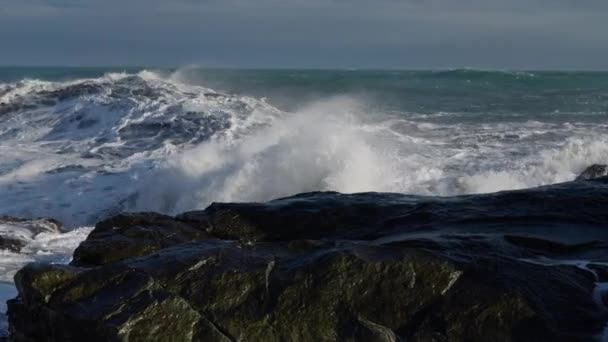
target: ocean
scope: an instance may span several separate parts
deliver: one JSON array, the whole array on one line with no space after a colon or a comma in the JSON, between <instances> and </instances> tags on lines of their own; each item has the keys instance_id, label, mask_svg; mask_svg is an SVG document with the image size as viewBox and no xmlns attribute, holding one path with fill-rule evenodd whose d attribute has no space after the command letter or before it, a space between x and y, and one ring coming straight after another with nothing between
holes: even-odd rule
<instances>
[{"instance_id":1,"label":"ocean","mask_svg":"<svg viewBox=\"0 0 608 342\"><path fill-rule=\"evenodd\" d=\"M36 260L65 262L97 221L123 211L154 211L169 214L204 208L214 202L264 201L311 191L335 191L344 193L385 192L426 196L458 196L530 188L572 181L590 164L608 164L608 73L588 72L491 71L468 69L433 71L294 70L210 70L192 67L179 69L129 68L23 68L1 67L0 78L0 215L28 218L53 218L64 223L67 233L25 237L28 245L19 253L0 250L0 300L13 296L12 277L23 264ZM20 230L12 224L1 223L0 236L8 236Z\"/></svg>"}]
</instances>

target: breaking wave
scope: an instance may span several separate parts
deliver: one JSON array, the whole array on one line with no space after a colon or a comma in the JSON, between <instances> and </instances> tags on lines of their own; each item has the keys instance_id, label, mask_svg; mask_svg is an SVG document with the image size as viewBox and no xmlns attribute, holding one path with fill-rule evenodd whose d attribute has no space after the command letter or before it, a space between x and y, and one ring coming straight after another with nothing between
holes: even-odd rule
<instances>
[{"instance_id":1,"label":"breaking wave","mask_svg":"<svg viewBox=\"0 0 608 342\"><path fill-rule=\"evenodd\" d=\"M222 93L186 82L182 71L171 75L143 71L136 74L108 74L99 78L60 82L29 80L0 84L0 152L3 162L0 168L0 206L5 214L32 217L54 217L73 227L88 225L103 217L122 210L150 210L172 213L204 207L214 201L261 201L307 191L332 190L349 193L367 191L395 192L444 196L526 188L572 180L585 167L608 160L607 125L594 123L542 122L530 120L488 120L438 123L433 116L414 113L383 113L351 96L333 97L310 104L292 112L282 111L262 99Z\"/></svg>"}]
</instances>

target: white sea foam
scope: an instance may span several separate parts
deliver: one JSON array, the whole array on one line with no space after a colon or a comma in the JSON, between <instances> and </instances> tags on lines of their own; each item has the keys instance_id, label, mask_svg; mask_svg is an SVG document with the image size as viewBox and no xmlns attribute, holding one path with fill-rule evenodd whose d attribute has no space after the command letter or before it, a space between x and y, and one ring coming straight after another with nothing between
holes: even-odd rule
<instances>
[{"instance_id":1,"label":"white sea foam","mask_svg":"<svg viewBox=\"0 0 608 342\"><path fill-rule=\"evenodd\" d=\"M214 201L261 201L307 191L332 190L343 192L382 191L432 195L456 195L532 187L572 180L588 165L608 162L608 124L596 120L592 123L533 120L525 121L516 113L502 120L480 117L476 120L466 119L466 113L381 113L354 97L344 96L322 100L290 113L279 110L262 99L217 93L210 89L191 84L187 69L169 75L148 71L136 74L114 73L99 78L57 82L29 80L0 85L0 214L28 217L53 217L65 223L68 228L88 226L102 218L122 210L150 210L170 213L203 208ZM79 228L67 234L43 234L27 237L28 243L21 253L0 252L0 281L10 281L18 268L33 260L67 261L73 249L89 232L91 228Z\"/></svg>"},{"instance_id":2,"label":"white sea foam","mask_svg":"<svg viewBox=\"0 0 608 342\"><path fill-rule=\"evenodd\" d=\"M292 113L285 113L263 101L248 97L219 94L210 89L188 83L188 73L186 68L168 76L146 70L138 74L116 73L99 78L60 82L26 80L5 86L0 101L15 107L11 114L0 117L0 151L3 157L0 174L0 208L9 215L56 217L71 227L91 224L100 218L121 210L157 210L170 213L204 207L213 201L246 201L266 200L305 191L334 190L343 192L386 191L432 195L454 195L524 188L571 180L588 165L608 161L608 127L604 124L508 120L450 121L443 123L438 117L411 113L386 113L368 112L370 107L351 97L330 98L310 105Z\"/></svg>"},{"instance_id":3,"label":"white sea foam","mask_svg":"<svg viewBox=\"0 0 608 342\"><path fill-rule=\"evenodd\" d=\"M318 190L337 190L345 192L355 192L371 190L388 191L395 188L395 181L400 180L398 151L383 141L378 129L364 125L356 118L356 103L347 98L338 98L316 104L245 136L237 138L223 136L185 151L169 163L167 170L162 170L159 176L153 178L167 180L161 184L150 179L141 187L142 191L137 204L138 209L147 208L176 212L206 205L212 201L245 201L265 200L296 193Z\"/></svg>"},{"instance_id":4,"label":"white sea foam","mask_svg":"<svg viewBox=\"0 0 608 342\"><path fill-rule=\"evenodd\" d=\"M0 225L0 233L9 235L22 241L26 244L19 253L7 251L0 251L0 283L5 282L12 282L16 272L27 263L35 261L44 261L62 263L66 263L70 261L73 250L77 247L79 243L85 239L92 229L92 227L82 227L65 233L53 232L42 232L38 234L32 235L29 229L20 227L18 223L8 226L4 224Z\"/></svg>"},{"instance_id":5,"label":"white sea foam","mask_svg":"<svg viewBox=\"0 0 608 342\"><path fill-rule=\"evenodd\" d=\"M68 263L71 259L73 250L83 241L90 232L93 227L83 227L64 233L58 232L51 229L46 230L46 221L29 221L25 222L0 222L0 236L10 237L19 241L24 244L19 253L4 250L0 250L0 337L5 336L8 328L6 315L6 301L16 296L16 290L12 284L15 273L22 267L31 262L38 261L56 263ZM31 229L32 224L42 228L37 231Z\"/></svg>"},{"instance_id":6,"label":"white sea foam","mask_svg":"<svg viewBox=\"0 0 608 342\"><path fill-rule=\"evenodd\" d=\"M458 179L467 193L486 193L514 189L521 189L573 180L583 170L590 165L605 163L608 159L608 138L600 136L593 136L589 137L576 137L568 138L559 148L544 150L540 152L512 162L509 169L481 171L471 176L465 176Z\"/></svg>"},{"instance_id":7,"label":"white sea foam","mask_svg":"<svg viewBox=\"0 0 608 342\"><path fill-rule=\"evenodd\" d=\"M480 127L449 127L433 124L414 124L405 119L382 122L369 122L354 99L336 98L316 104L276 121L271 125L236 139L215 139L185 151L169 161L164 169L154 179L164 179L162 183L155 181L144 181L135 208L139 210L150 209L175 213L186 210L205 207L213 201L261 201L307 191L330 190L348 193L370 191L411 193L429 195L451 195L494 192L503 190L527 188L572 180L587 166L608 161L608 139L604 135L581 128L558 126L550 131L560 138L541 139L545 132L538 132L536 122L523 123L520 127L505 124L487 125Z\"/></svg>"}]
</instances>

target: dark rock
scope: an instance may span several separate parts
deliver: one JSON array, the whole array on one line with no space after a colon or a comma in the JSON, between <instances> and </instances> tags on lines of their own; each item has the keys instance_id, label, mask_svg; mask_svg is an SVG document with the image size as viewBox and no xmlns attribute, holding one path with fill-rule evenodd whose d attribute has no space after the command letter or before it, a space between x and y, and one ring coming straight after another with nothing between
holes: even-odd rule
<instances>
[{"instance_id":1,"label":"dark rock","mask_svg":"<svg viewBox=\"0 0 608 342\"><path fill-rule=\"evenodd\" d=\"M27 244L23 240L18 239L0 235L0 250L5 250L17 253Z\"/></svg>"},{"instance_id":2,"label":"dark rock","mask_svg":"<svg viewBox=\"0 0 608 342\"><path fill-rule=\"evenodd\" d=\"M370 194L355 196L343 195L335 193L313 193L296 196L286 199L272 201L267 204L251 203L214 203L205 210L185 213L177 216L177 219L207 231L218 238L240 240L244 242L269 241L287 241L301 239L318 239L324 237L358 239L365 239L370 238L369 234L378 232L386 218L394 216L409 209L407 204L396 205L392 203L379 202L375 205L370 205L378 194Z\"/></svg>"},{"instance_id":3,"label":"dark rock","mask_svg":"<svg viewBox=\"0 0 608 342\"><path fill-rule=\"evenodd\" d=\"M31 239L42 233L59 233L63 232L63 227L61 223L53 219L24 219L6 216L0 216L0 250L6 250L17 253L21 251L23 247L28 244Z\"/></svg>"},{"instance_id":4,"label":"dark rock","mask_svg":"<svg viewBox=\"0 0 608 342\"><path fill-rule=\"evenodd\" d=\"M0 235L0 250L8 251L16 253L20 253L19 252L26 244L24 241L6 236L4 236Z\"/></svg>"},{"instance_id":5,"label":"dark rock","mask_svg":"<svg viewBox=\"0 0 608 342\"><path fill-rule=\"evenodd\" d=\"M74 277L79 271L71 272L64 269L56 270L52 267L36 272L24 268L18 279L27 279L43 285L44 300L23 296L8 302L9 311L13 313L9 318L13 341L115 341L119 340L144 341L154 340L158 341L191 340L192 330L200 316L183 300L164 290L155 288L153 281L144 275L120 266L120 264L97 271L84 273L79 277ZM105 300L113 297L125 299L120 301ZM55 282L62 277L67 281L61 283ZM31 318L42 324L32 324ZM32 290L38 294L39 287ZM24 289L21 283L20 292Z\"/></svg>"},{"instance_id":6,"label":"dark rock","mask_svg":"<svg viewBox=\"0 0 608 342\"><path fill-rule=\"evenodd\" d=\"M577 178L577 180L588 180L608 176L608 166L606 165L594 164L583 171Z\"/></svg>"},{"instance_id":7,"label":"dark rock","mask_svg":"<svg viewBox=\"0 0 608 342\"><path fill-rule=\"evenodd\" d=\"M18 273L15 278L15 284L20 293L29 294L22 299L28 303L33 303L37 301L48 302L49 298L54 294L57 289L67 285L72 279L76 278L81 270L75 267L60 265L38 264L29 264Z\"/></svg>"},{"instance_id":8,"label":"dark rock","mask_svg":"<svg viewBox=\"0 0 608 342\"><path fill-rule=\"evenodd\" d=\"M124 214L99 223L86 241L76 250L73 266L29 265L15 276L20 296L8 303L12 337L16 341L422 341L591 341L606 327L608 312L596 295L602 261L582 268L562 261L592 255L605 259L608 189L590 182L576 182L575 191L559 186L519 192L441 199L385 194L342 195L335 193L304 194L263 204L215 204L203 211L185 213L176 218L152 213ZM594 200L584 201L581 194L594 194ZM536 234L522 235L518 230L534 230Z\"/></svg>"},{"instance_id":9,"label":"dark rock","mask_svg":"<svg viewBox=\"0 0 608 342\"><path fill-rule=\"evenodd\" d=\"M504 239L511 244L525 248L531 251L549 255L552 254L570 254L591 249L596 246L603 245L601 241L594 241L578 244L567 244L553 241L546 239L532 237L504 235Z\"/></svg>"},{"instance_id":10,"label":"dark rock","mask_svg":"<svg viewBox=\"0 0 608 342\"><path fill-rule=\"evenodd\" d=\"M86 240L75 250L72 264L76 266L96 266L139 256L147 255L164 248L175 245L209 238L208 234L204 231L178 221L169 216L153 213L133 213L131 214L122 214L103 221L99 222Z\"/></svg>"},{"instance_id":11,"label":"dark rock","mask_svg":"<svg viewBox=\"0 0 608 342\"><path fill-rule=\"evenodd\" d=\"M30 232L33 237L41 233L61 233L65 232L64 228L61 222L51 218L39 219L28 219L6 216L0 216L0 224L16 226L16 227L26 229Z\"/></svg>"},{"instance_id":12,"label":"dark rock","mask_svg":"<svg viewBox=\"0 0 608 342\"><path fill-rule=\"evenodd\" d=\"M608 283L608 267L607 265L590 263L588 267L596 273L598 282L604 283Z\"/></svg>"},{"instance_id":13,"label":"dark rock","mask_svg":"<svg viewBox=\"0 0 608 342\"><path fill-rule=\"evenodd\" d=\"M165 249L147 257L124 261L86 270L51 266L44 269L29 267L19 272L17 279L20 297L10 303L11 326L16 340L39 339L50 341L78 340L87 336L89 340L182 340L212 341L235 340L267 341L384 340L388 337L421 341L439 337L451 341L480 340L557 340L574 335L561 335L560 329L599 329L601 325L597 310L584 312L593 307L589 294L594 281L574 268L545 269L541 266L525 266L519 279L501 279L513 270L509 264L501 265L504 269L484 274L497 265L474 268L425 251L392 247L349 244L340 247L333 244L312 253L294 253L280 243L244 248L235 243L219 242L202 242ZM564 293L548 293L556 297L537 301L529 295L548 286ZM558 302L566 292L580 307L569 308ZM570 322L570 315L577 315L590 321ZM532 275L536 282L528 282Z\"/></svg>"}]
</instances>

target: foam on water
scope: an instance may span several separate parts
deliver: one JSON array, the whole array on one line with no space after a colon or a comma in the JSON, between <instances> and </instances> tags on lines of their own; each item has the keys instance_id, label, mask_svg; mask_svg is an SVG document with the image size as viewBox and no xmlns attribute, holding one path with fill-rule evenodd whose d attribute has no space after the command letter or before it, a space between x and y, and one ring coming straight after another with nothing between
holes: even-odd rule
<instances>
[{"instance_id":1,"label":"foam on water","mask_svg":"<svg viewBox=\"0 0 608 342\"><path fill-rule=\"evenodd\" d=\"M65 233L47 232L43 232L34 236L29 235L27 229L6 228L6 225L0 225L0 232L4 233L17 232L12 235L25 242L25 246L21 249L20 253L16 253L8 251L0 251L0 282L12 282L15 272L26 264L35 261L44 261L62 263L68 263L71 259L73 250L77 247L79 243L85 239L92 229L92 227L81 227Z\"/></svg>"},{"instance_id":2,"label":"foam on water","mask_svg":"<svg viewBox=\"0 0 608 342\"><path fill-rule=\"evenodd\" d=\"M64 233L59 232L52 229L46 229L46 221L22 221L4 222L0 223L0 236L9 237L18 240L24 245L19 253L4 250L0 250L0 337L4 336L7 330L6 307L6 300L15 298L16 290L12 284L15 273L28 263L36 261L56 263L68 263L72 257L72 253L79 243L85 239L93 227L83 227ZM32 229L32 225L43 229Z\"/></svg>"},{"instance_id":3,"label":"foam on water","mask_svg":"<svg viewBox=\"0 0 608 342\"><path fill-rule=\"evenodd\" d=\"M375 122L366 121L355 100L347 98L338 98L315 104L248 135L235 139L218 138L186 150L168 163L154 179L163 178L165 182L144 182L135 209L152 209L173 213L204 207L213 201L261 201L307 191L332 190L347 193L369 191L410 193L428 195L453 195L491 192L532 187L573 180L588 165L608 161L608 138L585 127L571 127L565 125L537 130L538 123L528 122L519 125L492 125L485 127L454 127L425 123L415 123L404 119ZM545 138L548 129L552 136Z\"/></svg>"},{"instance_id":4,"label":"foam on water","mask_svg":"<svg viewBox=\"0 0 608 342\"><path fill-rule=\"evenodd\" d=\"M204 87L185 83L188 78L184 71L164 76L148 70L137 74L113 73L100 78L58 82L27 80L2 85L0 96L3 113L0 117L0 206L2 213L28 217L55 217L70 227L92 224L101 218L122 210L156 210L169 213L206 207L212 201L266 200L305 191L334 190L343 192L386 191L431 195L455 195L524 188L571 180L589 164L606 162L608 158L608 125L602 123L525 120L479 120L441 121L447 115L464 115L460 113L429 114L380 112L352 97L344 96L318 101L291 113L281 111L262 100L241 96L225 95Z\"/></svg>"},{"instance_id":5,"label":"foam on water","mask_svg":"<svg viewBox=\"0 0 608 342\"><path fill-rule=\"evenodd\" d=\"M600 123L508 120L443 122L439 118L451 114L381 113L352 97L344 96L318 101L291 113L281 111L262 100L241 96L226 95L198 85L187 84L188 76L183 70L167 76L144 70L138 74L116 73L99 78L59 82L28 80L3 85L0 100L9 111L0 117L0 151L4 159L0 169L0 207L6 215L56 217L72 227L94 223L100 218L122 210L156 210L169 213L206 207L212 201L266 200L305 191L334 190L343 192L388 191L432 195L455 195L525 188L571 180L589 164L605 162L608 158L607 124Z\"/></svg>"},{"instance_id":6,"label":"foam on water","mask_svg":"<svg viewBox=\"0 0 608 342\"><path fill-rule=\"evenodd\" d=\"M122 209L121 203L138 190L130 185L137 179L148 177L151 171L188 146L193 146L216 135L238 136L258 125L268 124L279 111L261 101L244 97L223 96L203 87L189 86L165 80L150 72L143 72L137 75L113 74L97 79L66 82L21 81L12 86L12 90L0 97L0 103L12 110L0 117L0 149L4 161L0 169L0 191L3 195L0 205L4 213L29 217L33 216L54 217L73 227L94 222L101 217Z\"/></svg>"},{"instance_id":7,"label":"foam on water","mask_svg":"<svg viewBox=\"0 0 608 342\"><path fill-rule=\"evenodd\" d=\"M397 192L430 195L456 195L526 188L572 180L588 165L608 162L608 124L600 120L571 122L533 118L526 120L514 114L501 119L466 119L466 113L440 112L436 113L384 112L354 96L330 97L288 113L277 109L263 99L219 93L206 87L190 84L187 72L182 71L169 75L145 71L136 74L114 73L98 78L56 82L29 80L0 84L0 214L28 217L54 217L71 229L90 225L102 218L123 210L156 211L173 214L183 211L203 208L214 201L262 201L308 191L333 190L348 193L364 191ZM89 232L91 228L79 228L67 234L42 234L30 238L22 253L0 252L0 281L10 281L17 269L32 260L67 261L73 249Z\"/></svg>"}]
</instances>

